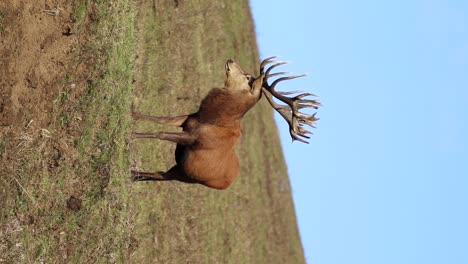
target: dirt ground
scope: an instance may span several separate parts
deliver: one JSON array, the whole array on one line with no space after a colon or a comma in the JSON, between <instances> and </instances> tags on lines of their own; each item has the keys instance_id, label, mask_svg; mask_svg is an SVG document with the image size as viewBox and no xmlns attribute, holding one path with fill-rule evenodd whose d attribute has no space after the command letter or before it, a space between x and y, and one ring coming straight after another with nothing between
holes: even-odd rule
<instances>
[{"instance_id":1,"label":"dirt ground","mask_svg":"<svg viewBox=\"0 0 468 264\"><path fill-rule=\"evenodd\" d=\"M67 10L58 6L52 6L45 1L37 3L21 1L1 2L2 21L1 44L0 56L2 60L1 77L0 121L2 126L16 126L26 125L31 120L40 124L47 124L53 100L57 95L61 88L56 82L64 76L63 68L67 67L67 54L76 41L76 37L64 35L65 30L70 27L70 17L59 13L66 14Z\"/></svg>"},{"instance_id":2,"label":"dirt ground","mask_svg":"<svg viewBox=\"0 0 468 264\"><path fill-rule=\"evenodd\" d=\"M78 22L74 15L74 1L54 1L46 0L36 1L12 0L0 2L0 149L2 172L8 175L15 166L18 153L18 145L38 137L47 137L52 123L57 121L60 112L64 111L64 106L60 101L66 96L67 101L77 100L84 90L89 79L95 71L95 59L80 48L89 40L88 25L93 23L86 23L91 20L92 14ZM67 151L66 149L58 150L55 143L44 147L43 151L50 153ZM56 138L62 138L67 131L55 131ZM72 131L71 123L67 130ZM54 156L61 156L59 152Z\"/></svg>"},{"instance_id":3,"label":"dirt ground","mask_svg":"<svg viewBox=\"0 0 468 264\"><path fill-rule=\"evenodd\" d=\"M48 0L34 1L9 0L0 2L0 88L0 125L3 132L8 128L8 133L14 133L22 129L32 122L38 127L43 128L48 126L51 121L51 112L53 111L54 101L67 86L80 87L79 83L70 84L67 80L73 74L75 82L85 81L84 77L77 77L86 73L86 63L75 61L73 57L74 49L79 42L84 40L85 34L76 32L76 24L72 16L72 1L52 1Z\"/></svg>"}]
</instances>

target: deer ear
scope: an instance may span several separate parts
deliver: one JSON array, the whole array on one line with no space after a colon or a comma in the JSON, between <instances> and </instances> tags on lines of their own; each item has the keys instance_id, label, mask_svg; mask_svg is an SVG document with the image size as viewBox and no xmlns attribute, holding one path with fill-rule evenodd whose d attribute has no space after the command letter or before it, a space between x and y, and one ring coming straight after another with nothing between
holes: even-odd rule
<instances>
[{"instance_id":1,"label":"deer ear","mask_svg":"<svg viewBox=\"0 0 468 264\"><path fill-rule=\"evenodd\" d=\"M228 60L227 61L225 65L225 67L226 71L230 71L229 63L230 64L234 62L234 61L230 59Z\"/></svg>"}]
</instances>

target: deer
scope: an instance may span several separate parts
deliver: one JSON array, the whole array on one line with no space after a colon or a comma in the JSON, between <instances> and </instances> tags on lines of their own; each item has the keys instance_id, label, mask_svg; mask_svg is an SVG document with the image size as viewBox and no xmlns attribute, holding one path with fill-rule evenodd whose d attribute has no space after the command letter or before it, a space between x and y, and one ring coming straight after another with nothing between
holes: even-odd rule
<instances>
[{"instance_id":1,"label":"deer","mask_svg":"<svg viewBox=\"0 0 468 264\"><path fill-rule=\"evenodd\" d=\"M270 104L288 123L291 137L293 141L297 140L304 143L308 143L310 131L304 128L305 125L315 128L316 114L308 114L298 111L304 108L312 108L317 109L322 104L317 100L305 98L314 94L301 91L283 92L275 90L276 85L281 82L305 76L305 74L278 78L269 84L270 77L289 74L288 72L271 73L272 70L286 62L276 61L274 56L264 59L260 64L260 75L255 78L245 73L239 65L231 59L226 61L225 68L226 77L223 88L212 88L201 102L197 112L187 115L159 117L133 112L132 116L135 121L148 121L166 125L181 127L182 132L131 133L131 139L155 138L176 143L175 156L176 165L165 172L145 172L132 170L131 174L134 181L178 181L191 184L200 184L210 188L221 190L227 189L234 181L239 173L239 162L234 148L240 140L242 133L241 121L243 117L261 98L263 93ZM274 98L286 104L275 103ZM265 66L273 63L265 71ZM285 95L299 94L291 97Z\"/></svg>"}]
</instances>

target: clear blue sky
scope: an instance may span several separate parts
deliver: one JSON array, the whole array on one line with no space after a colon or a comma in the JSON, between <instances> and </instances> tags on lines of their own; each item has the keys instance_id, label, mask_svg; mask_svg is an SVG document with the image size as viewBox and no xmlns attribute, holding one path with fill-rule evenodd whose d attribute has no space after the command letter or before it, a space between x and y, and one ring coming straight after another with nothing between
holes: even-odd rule
<instances>
[{"instance_id":1,"label":"clear blue sky","mask_svg":"<svg viewBox=\"0 0 468 264\"><path fill-rule=\"evenodd\" d=\"M307 89L319 95L324 105L318 112L320 120L309 145L298 143L290 144L288 129L283 120L277 118L292 184L294 198L303 245L308 263L321 264L400 264L431 263L468 264L468 1L429 0L425 1L268 1L252 0L251 4L256 24L256 29L262 57L279 54L282 59L294 62L282 69L298 73L308 72L308 77L284 83L281 90Z\"/></svg>"}]
</instances>

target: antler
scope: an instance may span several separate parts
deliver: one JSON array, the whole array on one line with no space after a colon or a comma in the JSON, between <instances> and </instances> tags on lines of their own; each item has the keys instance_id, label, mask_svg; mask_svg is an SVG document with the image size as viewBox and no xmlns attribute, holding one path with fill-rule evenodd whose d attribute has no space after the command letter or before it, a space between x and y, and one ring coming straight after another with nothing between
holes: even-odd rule
<instances>
[{"instance_id":1,"label":"antler","mask_svg":"<svg viewBox=\"0 0 468 264\"><path fill-rule=\"evenodd\" d=\"M316 96L313 94L302 91L294 91L286 92L276 91L275 88L278 83L284 81L299 78L307 75L305 74L283 77L274 80L269 86L268 82L269 78L280 75L289 74L288 72L270 73L275 68L288 62L284 62L272 61L277 57L273 56L265 59L261 62L260 69L260 78L263 78L262 92L264 93L269 103L288 123L292 140L297 140L309 144L305 139L311 138L306 134L313 134L303 127L306 125L315 128L314 123L319 119L315 117L316 113L310 115L301 112L298 110L305 108L312 108L317 109L322 104L317 100L303 99L308 96ZM273 97L287 104L285 105L277 104L273 99ZM275 64L269 67L265 73L264 69L266 65L276 62ZM284 95L292 95L298 94L290 98Z\"/></svg>"}]
</instances>

